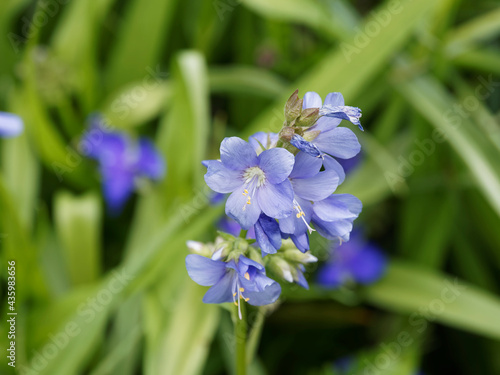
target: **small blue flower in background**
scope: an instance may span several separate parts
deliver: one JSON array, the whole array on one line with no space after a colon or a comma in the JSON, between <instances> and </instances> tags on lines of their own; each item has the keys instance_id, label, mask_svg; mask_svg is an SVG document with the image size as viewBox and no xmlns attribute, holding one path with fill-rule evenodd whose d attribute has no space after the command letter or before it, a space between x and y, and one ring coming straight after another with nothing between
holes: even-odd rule
<instances>
[{"instance_id":1,"label":"small blue flower in background","mask_svg":"<svg viewBox=\"0 0 500 375\"><path fill-rule=\"evenodd\" d=\"M263 132L258 132L249 137L249 142L256 152L258 154L268 149L276 147L277 143L278 143L279 137L278 133L274 133L270 132L269 133Z\"/></svg>"},{"instance_id":2,"label":"small blue flower in background","mask_svg":"<svg viewBox=\"0 0 500 375\"><path fill-rule=\"evenodd\" d=\"M333 367L335 371L335 374L342 375L350 375L361 374L360 370L357 366L357 361L356 357L350 356L346 357L342 357L334 362ZM423 371L416 371L413 375L424 375Z\"/></svg>"},{"instance_id":3,"label":"small blue flower in background","mask_svg":"<svg viewBox=\"0 0 500 375\"><path fill-rule=\"evenodd\" d=\"M291 184L287 178L292 170L294 162L294 156L288 151L282 148L272 148L257 155L252 145L237 137L232 137L223 139L220 149L221 160L207 160L202 163L208 168L205 178L207 185L213 190L219 193L232 193L226 203L226 214L238 222L242 228L247 230L255 224L263 211L268 216L278 219L290 215L292 211L293 192Z\"/></svg>"},{"instance_id":4,"label":"small blue flower in background","mask_svg":"<svg viewBox=\"0 0 500 375\"><path fill-rule=\"evenodd\" d=\"M385 272L388 260L382 251L375 245L365 241L359 231L354 231L349 242L344 243L339 246L333 246L331 252L331 258L319 269L317 277L317 283L322 286L328 288L337 288L345 284L346 282L353 281L359 284L370 284L375 282L381 278Z\"/></svg>"},{"instance_id":5,"label":"small blue flower in background","mask_svg":"<svg viewBox=\"0 0 500 375\"><path fill-rule=\"evenodd\" d=\"M0 137L5 138L15 137L19 135L23 132L24 127L22 119L18 116L12 113L0 112Z\"/></svg>"},{"instance_id":6,"label":"small blue flower in background","mask_svg":"<svg viewBox=\"0 0 500 375\"><path fill-rule=\"evenodd\" d=\"M82 139L80 144L83 154L88 157L97 160L102 180L104 198L112 214L118 214L136 188L136 179L145 178L155 181L161 180L164 176L166 167L163 157L156 149L152 142L145 138L141 138L137 141L130 138L126 133L105 131L100 125L99 117L94 117L91 125L92 133L88 132ZM96 131L101 135L97 138L95 137Z\"/></svg>"},{"instance_id":7,"label":"small blue flower in background","mask_svg":"<svg viewBox=\"0 0 500 375\"><path fill-rule=\"evenodd\" d=\"M238 307L241 320L240 299L243 299L251 305L258 306L274 303L278 298L281 292L281 286L275 281L266 276L266 272L264 266L242 255L236 261L232 260L225 262L208 258L195 254L191 254L186 257L186 267L190 278L201 286L212 286L206 293L203 298L203 303L217 303L234 302Z\"/></svg>"}]
</instances>

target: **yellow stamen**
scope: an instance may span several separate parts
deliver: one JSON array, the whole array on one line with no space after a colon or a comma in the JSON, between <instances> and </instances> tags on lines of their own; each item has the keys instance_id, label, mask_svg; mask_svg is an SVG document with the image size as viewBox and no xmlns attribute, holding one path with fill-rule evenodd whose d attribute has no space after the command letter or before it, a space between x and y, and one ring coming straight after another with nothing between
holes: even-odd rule
<instances>
[{"instance_id":1,"label":"yellow stamen","mask_svg":"<svg viewBox=\"0 0 500 375\"><path fill-rule=\"evenodd\" d=\"M235 293L237 292L233 293L233 297L235 297L237 293Z\"/></svg>"},{"instance_id":2,"label":"yellow stamen","mask_svg":"<svg viewBox=\"0 0 500 375\"><path fill-rule=\"evenodd\" d=\"M244 276L246 278L244 279L250 280L250 277L248 272L246 272Z\"/></svg>"},{"instance_id":3,"label":"yellow stamen","mask_svg":"<svg viewBox=\"0 0 500 375\"><path fill-rule=\"evenodd\" d=\"M246 298L244 299L246 303L247 302L249 301L249 298Z\"/></svg>"},{"instance_id":4,"label":"yellow stamen","mask_svg":"<svg viewBox=\"0 0 500 375\"><path fill-rule=\"evenodd\" d=\"M242 287L240 288L239 289L240 292L244 292L244 288Z\"/></svg>"},{"instance_id":5,"label":"yellow stamen","mask_svg":"<svg viewBox=\"0 0 500 375\"><path fill-rule=\"evenodd\" d=\"M234 302L235 306L238 306L238 303L236 302Z\"/></svg>"}]
</instances>

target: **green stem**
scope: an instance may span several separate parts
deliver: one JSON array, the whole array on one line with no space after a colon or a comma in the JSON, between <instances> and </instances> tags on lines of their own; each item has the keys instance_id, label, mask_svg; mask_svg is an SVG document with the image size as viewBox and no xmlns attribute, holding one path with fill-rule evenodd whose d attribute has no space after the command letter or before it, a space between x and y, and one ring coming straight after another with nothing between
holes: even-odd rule
<instances>
[{"instance_id":1,"label":"green stem","mask_svg":"<svg viewBox=\"0 0 500 375\"><path fill-rule=\"evenodd\" d=\"M262 306L258 308L256 315L255 320L252 326L247 342L247 363L250 365L254 359L259 343L266 314L266 308Z\"/></svg>"},{"instance_id":2,"label":"green stem","mask_svg":"<svg viewBox=\"0 0 500 375\"><path fill-rule=\"evenodd\" d=\"M245 239L247 234L248 230L243 230L243 228L240 232L240 233L239 237Z\"/></svg>"},{"instance_id":3,"label":"green stem","mask_svg":"<svg viewBox=\"0 0 500 375\"><path fill-rule=\"evenodd\" d=\"M237 312L235 328L236 355L236 375L246 375L247 371L246 354L246 347L247 325L246 303L240 300L241 318L240 320Z\"/></svg>"}]
</instances>

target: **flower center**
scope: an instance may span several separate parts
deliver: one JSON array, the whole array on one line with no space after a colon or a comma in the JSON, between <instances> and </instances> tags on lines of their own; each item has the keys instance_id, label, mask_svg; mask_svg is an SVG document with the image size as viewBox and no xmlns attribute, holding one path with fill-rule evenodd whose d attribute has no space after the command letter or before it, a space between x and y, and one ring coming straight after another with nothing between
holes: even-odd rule
<instances>
[{"instance_id":1,"label":"flower center","mask_svg":"<svg viewBox=\"0 0 500 375\"><path fill-rule=\"evenodd\" d=\"M256 187L260 187L261 186L265 183L266 179L266 177L264 171L258 167L250 167L245 170L243 177L245 184L251 183L256 177L257 181Z\"/></svg>"}]
</instances>

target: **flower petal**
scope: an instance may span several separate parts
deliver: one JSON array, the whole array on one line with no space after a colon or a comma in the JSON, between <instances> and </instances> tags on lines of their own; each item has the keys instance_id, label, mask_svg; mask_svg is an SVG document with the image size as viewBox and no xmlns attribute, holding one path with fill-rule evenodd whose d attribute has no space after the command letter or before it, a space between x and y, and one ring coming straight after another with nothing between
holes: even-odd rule
<instances>
[{"instance_id":1,"label":"flower petal","mask_svg":"<svg viewBox=\"0 0 500 375\"><path fill-rule=\"evenodd\" d=\"M330 222L334 221L347 219L354 220L359 214L362 208L362 204L360 200L352 195L348 194L335 194L321 201L314 203L313 208L314 213L322 220Z\"/></svg>"},{"instance_id":2,"label":"flower petal","mask_svg":"<svg viewBox=\"0 0 500 375\"><path fill-rule=\"evenodd\" d=\"M337 288L341 286L345 281L348 275L342 265L333 262L331 263L327 263L319 269L317 279L317 283L322 286L328 288Z\"/></svg>"},{"instance_id":3,"label":"flower petal","mask_svg":"<svg viewBox=\"0 0 500 375\"><path fill-rule=\"evenodd\" d=\"M293 168L295 159L293 154L283 148L272 148L274 149L267 150L261 153L258 158L258 166L264 171L266 176L266 180L273 184L277 184L283 182L290 174Z\"/></svg>"},{"instance_id":4,"label":"flower petal","mask_svg":"<svg viewBox=\"0 0 500 375\"><path fill-rule=\"evenodd\" d=\"M207 291L203 298L203 302L213 304L224 303L233 301L233 297L232 295L233 291L233 287L236 275L234 270L228 270L220 280Z\"/></svg>"},{"instance_id":5,"label":"flower petal","mask_svg":"<svg viewBox=\"0 0 500 375\"><path fill-rule=\"evenodd\" d=\"M273 303L278 299L281 292L281 286L275 281L262 274L258 274L255 281L262 287L262 291L250 292L244 293L244 296L249 299L248 303L254 306L258 306L267 305Z\"/></svg>"},{"instance_id":6,"label":"flower petal","mask_svg":"<svg viewBox=\"0 0 500 375\"><path fill-rule=\"evenodd\" d=\"M307 92L304 94L303 101L303 109L312 108L321 108L322 106L322 100L320 96L320 95L315 92Z\"/></svg>"},{"instance_id":7,"label":"flower petal","mask_svg":"<svg viewBox=\"0 0 500 375\"><path fill-rule=\"evenodd\" d=\"M278 133L266 132L258 132L249 137L249 144L253 147L255 151L258 155L267 149L276 147L279 137Z\"/></svg>"},{"instance_id":8,"label":"flower petal","mask_svg":"<svg viewBox=\"0 0 500 375\"><path fill-rule=\"evenodd\" d=\"M345 173L343 168L341 164L336 160L332 157L328 155L324 155L323 164L325 168L325 170L332 170L336 172L339 177L339 186L345 179Z\"/></svg>"},{"instance_id":9,"label":"flower petal","mask_svg":"<svg viewBox=\"0 0 500 375\"><path fill-rule=\"evenodd\" d=\"M340 220L336 221L329 222L322 220L313 213L312 220L315 228L321 236L331 240L336 240L340 239L345 242L349 241L350 233L353 227L353 219Z\"/></svg>"},{"instance_id":10,"label":"flower petal","mask_svg":"<svg viewBox=\"0 0 500 375\"><path fill-rule=\"evenodd\" d=\"M19 135L23 132L24 126L22 119L18 116L14 114L5 112L0 112L0 136L5 138L10 137L15 137Z\"/></svg>"},{"instance_id":11,"label":"flower petal","mask_svg":"<svg viewBox=\"0 0 500 375\"><path fill-rule=\"evenodd\" d=\"M143 138L139 139L139 157L136 168L138 169L139 174L145 175L151 179L155 180L159 180L164 176L165 172L165 164L163 156L159 152L150 140Z\"/></svg>"},{"instance_id":12,"label":"flower petal","mask_svg":"<svg viewBox=\"0 0 500 375\"><path fill-rule=\"evenodd\" d=\"M337 188L339 180L337 173L331 170L327 170L318 173L315 177L303 179L295 179L291 180L292 185L295 195L303 199L314 201L320 201L331 195Z\"/></svg>"},{"instance_id":13,"label":"flower petal","mask_svg":"<svg viewBox=\"0 0 500 375\"><path fill-rule=\"evenodd\" d=\"M290 236L290 237L295 245L300 251L304 253L309 250L310 246L309 243L309 239L307 231L303 232L303 233L296 235L295 234Z\"/></svg>"},{"instance_id":14,"label":"flower petal","mask_svg":"<svg viewBox=\"0 0 500 375\"><path fill-rule=\"evenodd\" d=\"M225 210L226 214L235 220L243 229L247 230L254 225L260 216L261 210L258 197L256 196L251 199L250 204L248 204L248 196L243 186L240 186L230 195L226 203Z\"/></svg>"},{"instance_id":15,"label":"flower petal","mask_svg":"<svg viewBox=\"0 0 500 375\"><path fill-rule=\"evenodd\" d=\"M266 215L276 219L280 219L288 216L292 213L293 207L293 190L289 180L286 180L281 183L275 185L268 183L257 189L256 195L257 195L259 206Z\"/></svg>"},{"instance_id":16,"label":"flower petal","mask_svg":"<svg viewBox=\"0 0 500 375\"><path fill-rule=\"evenodd\" d=\"M343 106L345 105L343 96L341 93L337 92L332 92L327 95L325 99L324 105L333 106Z\"/></svg>"},{"instance_id":17,"label":"flower petal","mask_svg":"<svg viewBox=\"0 0 500 375\"><path fill-rule=\"evenodd\" d=\"M221 193L230 193L234 191L243 185L240 171L236 171L225 167L223 163L217 160L207 160L203 162L207 168L207 172L204 177L205 181L210 188L216 192Z\"/></svg>"},{"instance_id":18,"label":"flower petal","mask_svg":"<svg viewBox=\"0 0 500 375\"><path fill-rule=\"evenodd\" d=\"M210 259L197 254L189 254L185 260L186 268L191 279L201 286L211 286L215 284L224 276L227 271L225 262Z\"/></svg>"},{"instance_id":19,"label":"flower petal","mask_svg":"<svg viewBox=\"0 0 500 375\"><path fill-rule=\"evenodd\" d=\"M315 144L315 143L307 141L302 137L300 135L294 134L291 139L290 142L293 146L302 151L314 157L318 157L318 158L322 156L322 153Z\"/></svg>"},{"instance_id":20,"label":"flower petal","mask_svg":"<svg viewBox=\"0 0 500 375\"><path fill-rule=\"evenodd\" d=\"M318 131L322 132L326 132L330 131L334 129L341 123L342 119L324 116L319 118L313 126L306 130L306 132Z\"/></svg>"},{"instance_id":21,"label":"flower petal","mask_svg":"<svg viewBox=\"0 0 500 375\"><path fill-rule=\"evenodd\" d=\"M240 171L255 165L257 164L257 156L255 151L251 145L240 138L236 137L230 137L223 140L220 147L220 157L222 162L227 168Z\"/></svg>"},{"instance_id":22,"label":"flower petal","mask_svg":"<svg viewBox=\"0 0 500 375\"><path fill-rule=\"evenodd\" d=\"M106 202L112 214L118 214L122 209L124 205L134 190L134 176L132 171L127 170L120 166L109 167L102 164L100 170L102 179L103 193Z\"/></svg>"},{"instance_id":23,"label":"flower petal","mask_svg":"<svg viewBox=\"0 0 500 375\"><path fill-rule=\"evenodd\" d=\"M320 170L322 165L322 161L320 158L314 157L304 152L300 152L295 156L295 160L292 172L290 174L289 178L293 179L298 178L309 178L315 176Z\"/></svg>"},{"instance_id":24,"label":"flower petal","mask_svg":"<svg viewBox=\"0 0 500 375\"><path fill-rule=\"evenodd\" d=\"M279 224L276 220L265 215L261 214L259 219L255 225L255 234L257 242L262 252L262 256L265 256L267 254L275 254L281 246L281 237Z\"/></svg>"},{"instance_id":25,"label":"flower petal","mask_svg":"<svg viewBox=\"0 0 500 375\"><path fill-rule=\"evenodd\" d=\"M387 259L383 253L376 247L370 244L365 244L349 261L347 265L352 276L359 284L369 284L375 282L381 278L386 271L387 263Z\"/></svg>"},{"instance_id":26,"label":"flower petal","mask_svg":"<svg viewBox=\"0 0 500 375\"><path fill-rule=\"evenodd\" d=\"M356 136L352 130L344 127L338 127L330 131L324 133L320 133L314 142L319 149L323 152L339 158L346 159L352 158L360 152L361 147Z\"/></svg>"},{"instance_id":27,"label":"flower petal","mask_svg":"<svg viewBox=\"0 0 500 375\"><path fill-rule=\"evenodd\" d=\"M361 111L358 107L344 106L338 106L324 105L320 111L320 115L330 117L338 118L350 121L353 124L358 126L360 130L364 130L363 129L359 120L361 116Z\"/></svg>"}]
</instances>

